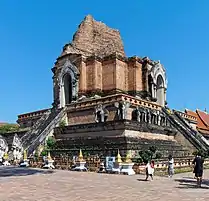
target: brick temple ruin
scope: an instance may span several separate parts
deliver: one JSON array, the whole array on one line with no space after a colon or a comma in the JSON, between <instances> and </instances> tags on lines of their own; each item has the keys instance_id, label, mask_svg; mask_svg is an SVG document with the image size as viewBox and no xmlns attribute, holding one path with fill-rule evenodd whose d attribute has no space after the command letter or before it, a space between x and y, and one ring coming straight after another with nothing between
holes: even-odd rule
<instances>
[{"instance_id":1,"label":"brick temple ruin","mask_svg":"<svg viewBox=\"0 0 209 201\"><path fill-rule=\"evenodd\" d=\"M209 146L207 138L209 131L209 124L204 127L208 127L208 133L203 132L197 126L201 123L196 114L187 111L181 112L168 109L166 100L167 82L166 71L162 64L158 61L154 61L147 57L142 58L135 56L131 57L127 57L125 53L123 43L119 31L108 27L104 23L94 20L92 16L88 15L81 23L73 37L72 42L64 46L61 55L58 57L52 70L53 74L53 88L54 100L51 108L19 115L17 121L23 131L11 134L9 148L13 154L14 150L21 153L23 149L27 149L29 155L45 143L48 136L54 136L56 140L56 145L58 150L66 150L66 152L72 152L81 149L93 154L99 153L105 155L114 155L119 148L123 155L128 150L136 151L146 149L154 144L165 157L171 152L174 156L188 156L198 149L208 150ZM66 121L66 126L60 128L60 122ZM8 135L4 138L8 139Z\"/></svg>"}]
</instances>

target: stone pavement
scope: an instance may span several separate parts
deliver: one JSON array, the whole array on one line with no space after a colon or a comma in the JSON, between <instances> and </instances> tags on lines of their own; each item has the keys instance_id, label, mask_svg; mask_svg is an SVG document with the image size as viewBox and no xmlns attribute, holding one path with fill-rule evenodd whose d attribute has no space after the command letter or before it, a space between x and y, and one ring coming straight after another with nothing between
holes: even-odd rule
<instances>
[{"instance_id":1,"label":"stone pavement","mask_svg":"<svg viewBox=\"0 0 209 201\"><path fill-rule=\"evenodd\" d=\"M35 169L5 167L0 167L0 201L15 201L19 200L24 201L83 201L134 201L138 200L143 201L192 201L199 200L197 201L209 200L209 180L205 179L203 186L201 189L196 188L195 181L192 173L187 173L175 175L173 179L170 179L166 177L155 177L153 182L148 182L143 181L144 177L143 175L126 176L124 175L113 175L84 172L75 172L59 170L52 171ZM205 173L205 178L209 178L209 169Z\"/></svg>"}]
</instances>

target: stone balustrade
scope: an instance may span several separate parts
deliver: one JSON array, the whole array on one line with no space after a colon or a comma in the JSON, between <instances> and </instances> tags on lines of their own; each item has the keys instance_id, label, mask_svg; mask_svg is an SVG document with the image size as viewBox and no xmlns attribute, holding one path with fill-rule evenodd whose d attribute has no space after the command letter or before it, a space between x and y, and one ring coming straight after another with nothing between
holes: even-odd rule
<instances>
[{"instance_id":1,"label":"stone balustrade","mask_svg":"<svg viewBox=\"0 0 209 201\"><path fill-rule=\"evenodd\" d=\"M188 120L191 121L197 122L197 118L191 115L184 113L180 111L174 111L176 112L183 118Z\"/></svg>"},{"instance_id":2,"label":"stone balustrade","mask_svg":"<svg viewBox=\"0 0 209 201\"><path fill-rule=\"evenodd\" d=\"M27 113L19 115L18 116L18 120L23 120L24 119L36 117L40 117L41 116L47 112L48 112L49 109L43 109L45 110L34 111L36 112Z\"/></svg>"},{"instance_id":3,"label":"stone balustrade","mask_svg":"<svg viewBox=\"0 0 209 201\"><path fill-rule=\"evenodd\" d=\"M94 107L101 104L103 105L105 104L109 105L112 103L118 102L122 101L127 102L134 106L139 106L157 110L161 110L161 106L155 103L152 103L148 101L142 100L141 99L124 94L115 94L117 95L112 95L104 97L96 98L85 99L79 102L75 102L71 104L67 105L67 110L69 111L77 109L81 109L85 108L85 109Z\"/></svg>"}]
</instances>

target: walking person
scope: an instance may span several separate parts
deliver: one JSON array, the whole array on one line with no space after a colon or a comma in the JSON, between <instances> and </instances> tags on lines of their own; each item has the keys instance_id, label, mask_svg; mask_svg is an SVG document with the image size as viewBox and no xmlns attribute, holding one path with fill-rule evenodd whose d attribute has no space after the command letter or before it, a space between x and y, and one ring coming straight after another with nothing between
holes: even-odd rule
<instances>
[{"instance_id":1,"label":"walking person","mask_svg":"<svg viewBox=\"0 0 209 201\"><path fill-rule=\"evenodd\" d=\"M174 160L172 156L173 155L169 155L168 160L168 177L171 178L173 176L174 172Z\"/></svg>"},{"instance_id":2,"label":"walking person","mask_svg":"<svg viewBox=\"0 0 209 201\"><path fill-rule=\"evenodd\" d=\"M193 161L194 169L195 176L197 180L197 186L200 187L201 187L202 182L203 170L203 166L204 160L198 153L197 155Z\"/></svg>"},{"instance_id":3,"label":"walking person","mask_svg":"<svg viewBox=\"0 0 209 201\"><path fill-rule=\"evenodd\" d=\"M146 177L145 181L148 181L149 175L151 178L151 180L153 180L154 168L154 162L152 159L152 161L147 163L146 168Z\"/></svg>"}]
</instances>

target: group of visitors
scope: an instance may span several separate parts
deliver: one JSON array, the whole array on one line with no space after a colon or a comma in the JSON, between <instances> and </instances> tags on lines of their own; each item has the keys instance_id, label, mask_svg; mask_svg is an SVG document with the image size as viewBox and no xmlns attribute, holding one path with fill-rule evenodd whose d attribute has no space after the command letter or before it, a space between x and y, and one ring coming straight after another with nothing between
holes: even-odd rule
<instances>
[{"instance_id":1,"label":"group of visitors","mask_svg":"<svg viewBox=\"0 0 209 201\"><path fill-rule=\"evenodd\" d=\"M145 167L146 171L146 176L145 180L148 181L148 179L150 176L152 181L153 180L154 168L154 160L151 160L151 161L147 163ZM168 160L168 177L172 177L174 173L174 160L172 156L173 155L169 155Z\"/></svg>"},{"instance_id":2,"label":"group of visitors","mask_svg":"<svg viewBox=\"0 0 209 201\"><path fill-rule=\"evenodd\" d=\"M197 180L197 186L200 187L201 187L202 182L203 170L204 159L199 155L201 154L197 154L195 158L192 163L194 168L193 171L194 175L195 173L195 177ZM145 180L148 181L148 179L150 176L152 181L153 180L154 168L154 160L151 160L151 161L147 163L145 169L146 167L146 176ZM174 172L174 160L172 156L173 155L169 155L168 160L168 177L171 178L173 176Z\"/></svg>"}]
</instances>

